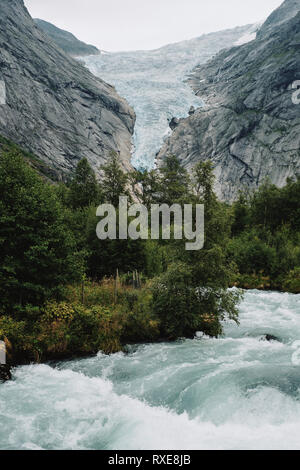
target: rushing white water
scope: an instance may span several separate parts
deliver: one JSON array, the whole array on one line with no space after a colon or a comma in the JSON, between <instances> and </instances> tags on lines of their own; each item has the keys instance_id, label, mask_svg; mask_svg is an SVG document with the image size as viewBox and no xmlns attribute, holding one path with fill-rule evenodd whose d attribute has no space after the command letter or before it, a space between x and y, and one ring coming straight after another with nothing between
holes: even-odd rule
<instances>
[{"instance_id":1,"label":"rushing white water","mask_svg":"<svg viewBox=\"0 0 300 470\"><path fill-rule=\"evenodd\" d=\"M195 66L205 62L222 49L233 45L240 40L244 42L251 40L258 26L252 25L210 34L191 40L169 45L153 51L137 51L118 53L107 53L96 56L90 56L83 59L91 71L96 75L115 86L120 95L126 98L129 103L135 110L137 118L134 137L134 149L132 162L135 167L142 168L153 168L156 154L161 148L164 137L170 133L169 122L173 116L179 118L187 116L191 106L198 107L202 105L202 100L195 96L192 90L184 81L187 75Z\"/></svg>"},{"instance_id":2,"label":"rushing white water","mask_svg":"<svg viewBox=\"0 0 300 470\"><path fill-rule=\"evenodd\" d=\"M14 380L0 385L0 449L217 449L300 449L300 295L249 291L240 307L241 325L226 324L224 338L216 339L206 338L182 341L171 344L152 344L132 347L128 354L120 353L108 357L99 353L97 357L61 363L55 368L45 365L21 367L14 370ZM280 341L265 341L265 334L275 335Z\"/></svg>"}]
</instances>

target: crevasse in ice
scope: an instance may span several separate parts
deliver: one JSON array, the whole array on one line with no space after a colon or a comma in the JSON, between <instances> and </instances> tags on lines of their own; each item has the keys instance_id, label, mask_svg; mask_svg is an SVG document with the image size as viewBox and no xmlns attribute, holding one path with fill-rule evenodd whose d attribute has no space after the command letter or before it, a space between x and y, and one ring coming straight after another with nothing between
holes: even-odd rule
<instances>
[{"instance_id":1,"label":"crevasse in ice","mask_svg":"<svg viewBox=\"0 0 300 470\"><path fill-rule=\"evenodd\" d=\"M169 45L153 51L138 51L115 53L104 53L98 56L89 56L84 59L87 66L93 73L109 83L115 86L120 95L124 97L135 110L137 118L133 143L133 151L132 164L138 168L150 168L154 166L156 154L160 149L166 135L170 134L169 121L174 117L186 117L191 106L198 107L202 105L203 101L195 96L188 84L184 81L195 66L205 62L223 48L232 46L240 40L245 41L245 37L253 40L253 26L246 26L220 32L208 34L195 39Z\"/></svg>"}]
</instances>

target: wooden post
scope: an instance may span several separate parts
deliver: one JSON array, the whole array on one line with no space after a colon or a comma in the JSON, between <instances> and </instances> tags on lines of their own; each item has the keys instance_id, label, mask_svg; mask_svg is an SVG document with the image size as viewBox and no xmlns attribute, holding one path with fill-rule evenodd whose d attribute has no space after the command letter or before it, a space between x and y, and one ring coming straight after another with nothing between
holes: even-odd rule
<instances>
[{"instance_id":1,"label":"wooden post","mask_svg":"<svg viewBox=\"0 0 300 470\"><path fill-rule=\"evenodd\" d=\"M84 278L82 279L81 290L81 301L83 306L85 301L84 296L84 286L85 288L84 283Z\"/></svg>"},{"instance_id":2,"label":"wooden post","mask_svg":"<svg viewBox=\"0 0 300 470\"><path fill-rule=\"evenodd\" d=\"M135 288L135 273L133 270L133 288Z\"/></svg>"},{"instance_id":3,"label":"wooden post","mask_svg":"<svg viewBox=\"0 0 300 470\"><path fill-rule=\"evenodd\" d=\"M118 283L119 275L118 270L117 268L116 275L114 285L114 304L116 304L117 300L118 287Z\"/></svg>"}]
</instances>

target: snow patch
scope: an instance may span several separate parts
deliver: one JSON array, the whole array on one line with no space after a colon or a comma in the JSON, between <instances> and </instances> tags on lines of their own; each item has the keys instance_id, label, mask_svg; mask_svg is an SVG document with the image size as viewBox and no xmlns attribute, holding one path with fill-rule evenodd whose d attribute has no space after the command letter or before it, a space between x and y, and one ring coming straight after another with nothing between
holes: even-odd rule
<instances>
[{"instance_id":1,"label":"snow patch","mask_svg":"<svg viewBox=\"0 0 300 470\"><path fill-rule=\"evenodd\" d=\"M234 45L238 46L243 45L252 41L256 39L256 36L258 31L264 22L265 21L257 23L254 25L253 26L253 30L248 31L245 35L244 35L237 41L236 41Z\"/></svg>"}]
</instances>

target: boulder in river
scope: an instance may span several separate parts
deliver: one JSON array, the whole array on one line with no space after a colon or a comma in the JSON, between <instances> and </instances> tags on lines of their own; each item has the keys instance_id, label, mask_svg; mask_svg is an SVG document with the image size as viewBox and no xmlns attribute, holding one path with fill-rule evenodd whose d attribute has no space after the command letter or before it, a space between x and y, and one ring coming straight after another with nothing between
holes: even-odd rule
<instances>
[{"instance_id":1,"label":"boulder in river","mask_svg":"<svg viewBox=\"0 0 300 470\"><path fill-rule=\"evenodd\" d=\"M171 130L173 130L179 125L179 121L180 122L178 118L174 117L173 117L170 122L169 124L169 128L170 126Z\"/></svg>"},{"instance_id":2,"label":"boulder in river","mask_svg":"<svg viewBox=\"0 0 300 470\"><path fill-rule=\"evenodd\" d=\"M270 334L265 334L267 335L264 335L262 339L268 341L268 342L275 341L280 342L280 339L279 338L275 336Z\"/></svg>"}]
</instances>

